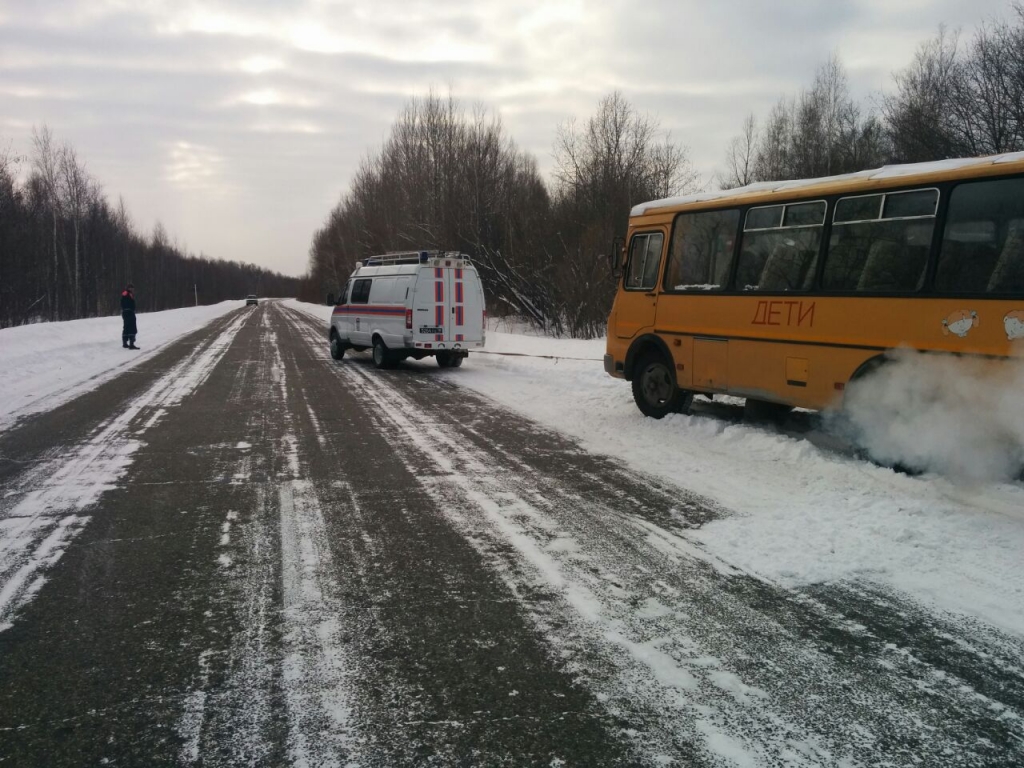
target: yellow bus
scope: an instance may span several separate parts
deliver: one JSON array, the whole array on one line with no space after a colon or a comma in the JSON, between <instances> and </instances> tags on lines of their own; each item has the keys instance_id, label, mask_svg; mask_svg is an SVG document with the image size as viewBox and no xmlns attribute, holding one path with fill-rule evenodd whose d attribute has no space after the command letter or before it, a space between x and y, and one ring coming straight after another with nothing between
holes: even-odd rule
<instances>
[{"instance_id":1,"label":"yellow bus","mask_svg":"<svg viewBox=\"0 0 1024 768\"><path fill-rule=\"evenodd\" d=\"M688 409L695 393L732 395L779 406L824 409L841 404L845 387L880 364L887 352L899 348L998 358L1024 358L1024 152L998 156L895 166L828 178L755 184L743 188L654 201L633 208L621 261L622 277L609 318L604 370L631 382L634 398L642 413L655 418Z\"/></svg>"}]
</instances>

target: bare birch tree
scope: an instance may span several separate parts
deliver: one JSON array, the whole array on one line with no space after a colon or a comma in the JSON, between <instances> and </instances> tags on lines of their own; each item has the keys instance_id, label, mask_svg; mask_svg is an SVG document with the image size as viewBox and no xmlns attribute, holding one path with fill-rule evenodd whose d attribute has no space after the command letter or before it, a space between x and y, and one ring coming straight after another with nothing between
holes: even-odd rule
<instances>
[{"instance_id":1,"label":"bare birch tree","mask_svg":"<svg viewBox=\"0 0 1024 768\"><path fill-rule=\"evenodd\" d=\"M758 137L756 116L750 112L744 120L741 133L731 139L727 150L725 175L720 177L719 182L723 188L730 189L748 185L755 181L755 162L758 149Z\"/></svg>"},{"instance_id":2,"label":"bare birch tree","mask_svg":"<svg viewBox=\"0 0 1024 768\"><path fill-rule=\"evenodd\" d=\"M33 167L46 198L45 202L49 210L52 227L51 232L52 236L51 241L52 271L48 285L51 319L61 319L60 290L61 264L64 260L58 242L58 222L62 214L60 188L60 164L59 151L54 142L50 129L45 125L40 129L33 129L33 144L35 152L33 159Z\"/></svg>"},{"instance_id":3,"label":"bare birch tree","mask_svg":"<svg viewBox=\"0 0 1024 768\"><path fill-rule=\"evenodd\" d=\"M72 229L72 276L71 283L73 312L76 317L81 314L82 298L81 288L82 268L81 257L82 225L88 208L91 181L83 164L79 162L76 152L70 145L66 144L60 150L58 158L59 188L63 211L70 221Z\"/></svg>"}]
</instances>

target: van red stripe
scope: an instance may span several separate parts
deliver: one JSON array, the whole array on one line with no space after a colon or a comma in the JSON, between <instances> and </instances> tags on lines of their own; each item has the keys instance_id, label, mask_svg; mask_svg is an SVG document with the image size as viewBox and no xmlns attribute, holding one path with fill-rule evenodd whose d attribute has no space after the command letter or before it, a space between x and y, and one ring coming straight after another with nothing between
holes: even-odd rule
<instances>
[{"instance_id":1,"label":"van red stripe","mask_svg":"<svg viewBox=\"0 0 1024 768\"><path fill-rule=\"evenodd\" d=\"M455 302L459 304L463 303L464 299L464 295L463 284L460 280L455 283Z\"/></svg>"},{"instance_id":2,"label":"van red stripe","mask_svg":"<svg viewBox=\"0 0 1024 768\"><path fill-rule=\"evenodd\" d=\"M440 305L435 307L435 325L439 327L443 327L444 323L444 305Z\"/></svg>"},{"instance_id":3,"label":"van red stripe","mask_svg":"<svg viewBox=\"0 0 1024 768\"><path fill-rule=\"evenodd\" d=\"M380 306L358 305L353 306L336 307L333 311L331 315L382 315L386 316L397 315L405 315L405 307L399 306Z\"/></svg>"},{"instance_id":4,"label":"van red stripe","mask_svg":"<svg viewBox=\"0 0 1024 768\"><path fill-rule=\"evenodd\" d=\"M443 280L435 282L435 301L441 304L444 300L444 284Z\"/></svg>"}]
</instances>

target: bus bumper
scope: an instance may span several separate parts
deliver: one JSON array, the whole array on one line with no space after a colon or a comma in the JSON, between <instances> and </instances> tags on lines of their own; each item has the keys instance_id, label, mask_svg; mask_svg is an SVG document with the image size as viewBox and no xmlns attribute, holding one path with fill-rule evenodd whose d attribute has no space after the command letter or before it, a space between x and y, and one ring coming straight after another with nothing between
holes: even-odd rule
<instances>
[{"instance_id":1,"label":"bus bumper","mask_svg":"<svg viewBox=\"0 0 1024 768\"><path fill-rule=\"evenodd\" d=\"M624 366L622 362L616 363L612 354L605 354L603 360L604 366L604 370L610 375L617 378L624 378Z\"/></svg>"}]
</instances>

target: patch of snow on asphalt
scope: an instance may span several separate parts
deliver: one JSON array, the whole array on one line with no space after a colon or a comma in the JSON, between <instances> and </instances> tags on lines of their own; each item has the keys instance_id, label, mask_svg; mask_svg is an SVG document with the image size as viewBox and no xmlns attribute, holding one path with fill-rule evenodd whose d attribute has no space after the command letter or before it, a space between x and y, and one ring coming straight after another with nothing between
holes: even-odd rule
<instances>
[{"instance_id":1,"label":"patch of snow on asphalt","mask_svg":"<svg viewBox=\"0 0 1024 768\"><path fill-rule=\"evenodd\" d=\"M298 438L293 431L283 435L280 448L286 462L278 494L280 525L285 657L283 679L289 724L289 748L293 763L302 766L341 766L339 755L349 755L354 747L347 679L353 666L342 638L343 628L337 617L341 614L338 582L325 518L312 481L303 477ZM263 332L270 347L271 387L284 405L288 396L287 378L277 334L270 330ZM286 423L292 426L293 414L287 410Z\"/></svg>"}]
</instances>

